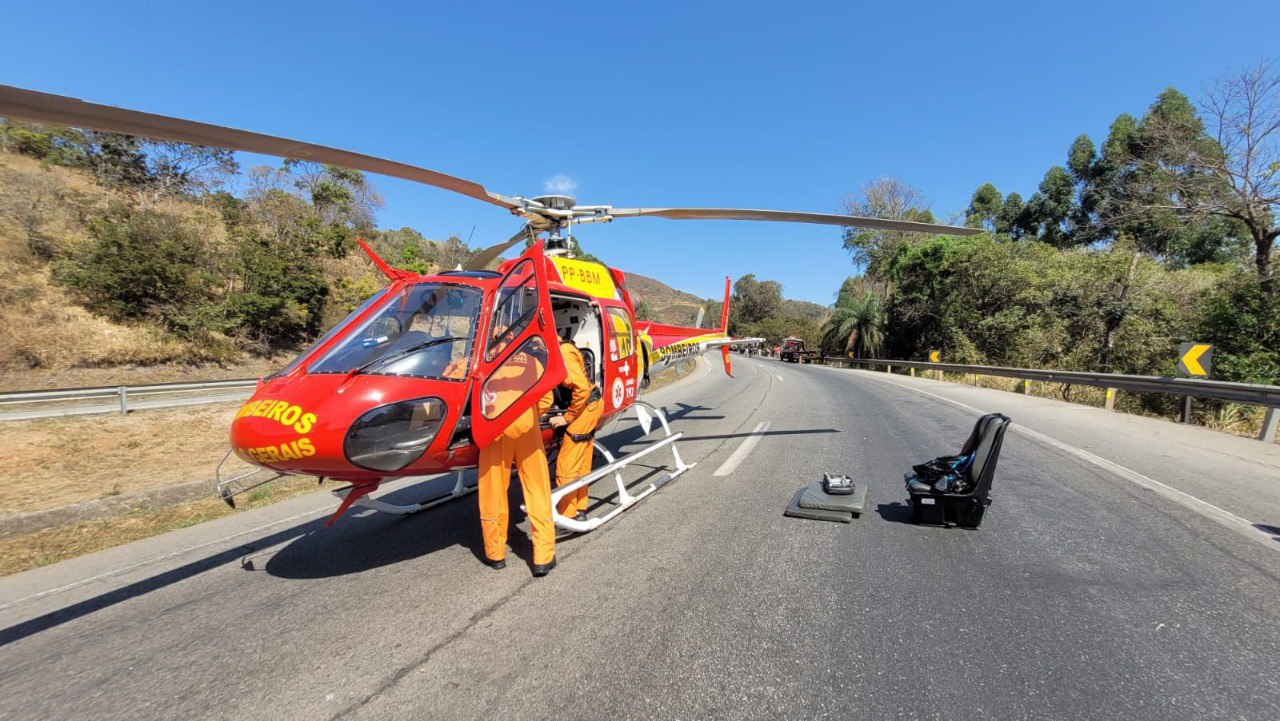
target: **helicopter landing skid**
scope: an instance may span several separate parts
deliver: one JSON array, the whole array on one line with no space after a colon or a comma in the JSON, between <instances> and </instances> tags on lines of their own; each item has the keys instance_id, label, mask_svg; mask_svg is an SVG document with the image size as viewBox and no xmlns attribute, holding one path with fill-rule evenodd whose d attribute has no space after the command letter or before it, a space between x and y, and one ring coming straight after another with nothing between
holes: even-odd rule
<instances>
[{"instance_id":1,"label":"helicopter landing skid","mask_svg":"<svg viewBox=\"0 0 1280 721\"><path fill-rule=\"evenodd\" d=\"M285 473L264 468L257 468L223 479L222 468L234 451L229 449L215 469L215 491L222 500L228 504L232 509L236 509L235 500L236 496L271 482L290 475ZM248 480L260 474L268 474L256 480Z\"/></svg>"},{"instance_id":2,"label":"helicopter landing skid","mask_svg":"<svg viewBox=\"0 0 1280 721\"><path fill-rule=\"evenodd\" d=\"M464 483L464 470L454 470L455 484L451 491L415 504L394 504L373 498L363 494L356 498L349 504L345 503L347 495L358 486L348 486L331 491L335 497L344 500L344 505L356 506L397 515L409 515L418 513L459 498L476 491L477 486L469 486Z\"/></svg>"},{"instance_id":3,"label":"helicopter landing skid","mask_svg":"<svg viewBox=\"0 0 1280 721\"><path fill-rule=\"evenodd\" d=\"M641 401L636 401L633 406L645 437L650 433L655 417L659 422L666 436L645 447L621 458L616 458L597 440L593 444L606 461L604 465L576 481L554 489L551 495L552 519L557 527L577 533L584 533L594 530L636 504L695 465L695 463L686 464L681 457L675 443L684 433L672 433L664 413L656 407ZM581 521L561 515L558 510L559 503L564 496L581 488L587 487L612 475L617 487L617 505L606 514ZM620 471L632 463L664 447L670 447L674 460L674 470L664 474L637 493L633 493L627 488Z\"/></svg>"}]
</instances>

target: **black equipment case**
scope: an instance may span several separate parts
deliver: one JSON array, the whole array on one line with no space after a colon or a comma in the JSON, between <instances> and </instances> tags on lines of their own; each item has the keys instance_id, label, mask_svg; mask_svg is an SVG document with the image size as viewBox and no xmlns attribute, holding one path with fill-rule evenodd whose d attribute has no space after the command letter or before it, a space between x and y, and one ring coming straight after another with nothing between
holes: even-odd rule
<instances>
[{"instance_id":1,"label":"black equipment case","mask_svg":"<svg viewBox=\"0 0 1280 721\"><path fill-rule=\"evenodd\" d=\"M973 529L979 526L990 503L990 490L1004 436L1011 419L1001 414L993 413L979 418L959 455L942 457L914 467L915 472L906 476L906 485L914 518L917 523L949 526L953 525Z\"/></svg>"}]
</instances>

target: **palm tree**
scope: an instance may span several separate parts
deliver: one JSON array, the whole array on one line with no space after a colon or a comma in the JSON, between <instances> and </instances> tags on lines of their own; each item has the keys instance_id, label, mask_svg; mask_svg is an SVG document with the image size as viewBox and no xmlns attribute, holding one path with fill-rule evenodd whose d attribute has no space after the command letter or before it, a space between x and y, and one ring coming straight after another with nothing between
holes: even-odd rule
<instances>
[{"instance_id":1,"label":"palm tree","mask_svg":"<svg viewBox=\"0 0 1280 721\"><path fill-rule=\"evenodd\" d=\"M874 292L867 290L861 293L844 292L851 289L846 282L831 315L823 326L823 346L832 349L842 349L845 353L853 351L864 357L874 357L880 352L884 339L884 329L886 318L884 303Z\"/></svg>"}]
</instances>

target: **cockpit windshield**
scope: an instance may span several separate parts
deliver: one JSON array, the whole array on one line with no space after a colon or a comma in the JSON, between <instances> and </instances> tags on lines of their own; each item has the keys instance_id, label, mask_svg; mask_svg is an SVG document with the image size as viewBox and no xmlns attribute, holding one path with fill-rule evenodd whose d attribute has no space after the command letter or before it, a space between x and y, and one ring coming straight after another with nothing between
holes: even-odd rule
<instances>
[{"instance_id":1,"label":"cockpit windshield","mask_svg":"<svg viewBox=\"0 0 1280 721\"><path fill-rule=\"evenodd\" d=\"M313 374L358 372L365 373L463 381L467 374L482 297L480 290L467 286L438 283L418 283L385 298L380 310L320 359L310 365L307 372Z\"/></svg>"}]
</instances>

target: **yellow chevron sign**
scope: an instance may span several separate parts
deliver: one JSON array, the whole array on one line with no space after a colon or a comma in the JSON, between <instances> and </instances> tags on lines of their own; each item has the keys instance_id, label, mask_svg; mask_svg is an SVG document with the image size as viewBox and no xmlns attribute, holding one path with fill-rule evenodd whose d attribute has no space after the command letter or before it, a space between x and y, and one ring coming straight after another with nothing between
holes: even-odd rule
<instances>
[{"instance_id":1,"label":"yellow chevron sign","mask_svg":"<svg viewBox=\"0 0 1280 721\"><path fill-rule=\"evenodd\" d=\"M931 350L928 355L930 363L931 362L937 363L940 362L940 351L936 350Z\"/></svg>"},{"instance_id":2,"label":"yellow chevron sign","mask_svg":"<svg viewBox=\"0 0 1280 721\"><path fill-rule=\"evenodd\" d=\"M1213 346L1209 344L1193 343L1183 343L1180 348L1179 373L1185 377L1193 377L1204 378L1209 376L1211 371Z\"/></svg>"}]
</instances>

